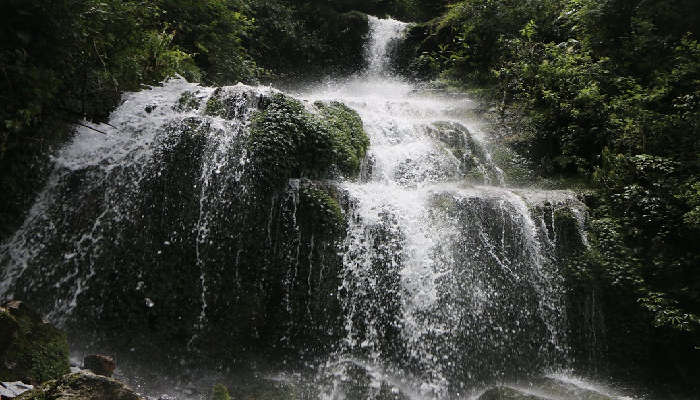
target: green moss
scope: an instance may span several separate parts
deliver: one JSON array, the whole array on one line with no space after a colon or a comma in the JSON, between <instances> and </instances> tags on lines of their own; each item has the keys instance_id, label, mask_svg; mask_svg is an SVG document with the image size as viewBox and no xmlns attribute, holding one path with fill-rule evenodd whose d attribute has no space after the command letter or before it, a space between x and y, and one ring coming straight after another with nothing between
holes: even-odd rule
<instances>
[{"instance_id":1,"label":"green moss","mask_svg":"<svg viewBox=\"0 0 700 400\"><path fill-rule=\"evenodd\" d=\"M314 104L320 109L325 124L331 133L333 141L333 151L336 158L335 162L341 171L349 175L356 175L359 171L361 160L364 157L369 146L369 139L364 131L362 121L358 114L343 104L338 102L332 102L328 104L318 102Z\"/></svg>"},{"instance_id":2,"label":"green moss","mask_svg":"<svg viewBox=\"0 0 700 400\"><path fill-rule=\"evenodd\" d=\"M442 144L442 149L447 153L455 157L460 163L459 168L461 173L467 180L480 183L491 182L497 182L499 178L499 174L494 165L490 160L487 153L478 141L474 139L468 129L461 124L450 122L435 122L428 129L428 133Z\"/></svg>"},{"instance_id":3,"label":"green moss","mask_svg":"<svg viewBox=\"0 0 700 400\"><path fill-rule=\"evenodd\" d=\"M208 100L205 106L204 112L206 115L215 116L225 117L226 113L226 109L221 97L222 93L222 88L217 88Z\"/></svg>"},{"instance_id":4,"label":"green moss","mask_svg":"<svg viewBox=\"0 0 700 400\"><path fill-rule=\"evenodd\" d=\"M67 339L65 334L53 337L43 345L37 346L30 351L30 356L32 360L31 376L38 382L43 382L61 375L65 373L69 370L69 364L66 362L68 355Z\"/></svg>"},{"instance_id":5,"label":"green moss","mask_svg":"<svg viewBox=\"0 0 700 400\"><path fill-rule=\"evenodd\" d=\"M225 87L223 88L220 87L215 89L207 101L204 108L204 114L231 120L240 118L246 111L250 107L256 106L256 99L260 100L259 107L263 107L266 98L258 95L252 91L243 91L236 88Z\"/></svg>"},{"instance_id":6,"label":"green moss","mask_svg":"<svg viewBox=\"0 0 700 400\"><path fill-rule=\"evenodd\" d=\"M99 399L122 400L138 400L142 399L127 386L120 382L107 377L84 373L73 373L64 375L57 379L49 381L40 386L17 397L18 400L86 400Z\"/></svg>"},{"instance_id":7,"label":"green moss","mask_svg":"<svg viewBox=\"0 0 700 400\"><path fill-rule=\"evenodd\" d=\"M51 325L42 321L40 317L25 306L21 304L18 309L0 309L0 332L4 336L0 340L1 347L0 352L0 380L6 381L27 380L35 384L55 378L69 372L69 363L68 358L69 352L66 335Z\"/></svg>"},{"instance_id":8,"label":"green moss","mask_svg":"<svg viewBox=\"0 0 700 400\"><path fill-rule=\"evenodd\" d=\"M255 114L252 119L249 148L255 171L260 183L268 184L272 187L278 187L291 177L313 176L325 169L330 162L330 137L310 115L300 102L281 94L275 94L270 100L270 104L262 111Z\"/></svg>"},{"instance_id":9,"label":"green moss","mask_svg":"<svg viewBox=\"0 0 700 400\"><path fill-rule=\"evenodd\" d=\"M228 390L224 385L220 384L215 384L212 390L211 400L231 400L231 396L229 394Z\"/></svg>"},{"instance_id":10,"label":"green moss","mask_svg":"<svg viewBox=\"0 0 700 400\"><path fill-rule=\"evenodd\" d=\"M252 377L243 381L232 384L231 389L232 397L236 399L251 400L297 400L318 398L320 393L318 387L297 381L288 381L284 382L278 381L272 381L268 379L256 377Z\"/></svg>"},{"instance_id":11,"label":"green moss","mask_svg":"<svg viewBox=\"0 0 700 400\"><path fill-rule=\"evenodd\" d=\"M477 182L481 183L486 181L486 174L482 171L478 169L470 169L467 173L465 177L468 180L473 182Z\"/></svg>"},{"instance_id":12,"label":"green moss","mask_svg":"<svg viewBox=\"0 0 700 400\"><path fill-rule=\"evenodd\" d=\"M311 219L315 228L321 232L328 233L336 233L345 226L345 218L341 208L337 201L325 190L314 186L310 186L305 185L301 191L302 200L310 211L306 217Z\"/></svg>"},{"instance_id":13,"label":"green moss","mask_svg":"<svg viewBox=\"0 0 700 400\"><path fill-rule=\"evenodd\" d=\"M497 146L492 153L493 160L502 170L506 184L513 186L521 186L530 185L536 178L534 173L528 164L527 160L506 146Z\"/></svg>"},{"instance_id":14,"label":"green moss","mask_svg":"<svg viewBox=\"0 0 700 400\"><path fill-rule=\"evenodd\" d=\"M456 206L455 199L450 195L446 193L439 193L431 198L432 207L440 210L446 213L453 212Z\"/></svg>"},{"instance_id":15,"label":"green moss","mask_svg":"<svg viewBox=\"0 0 700 400\"><path fill-rule=\"evenodd\" d=\"M337 170L346 175L353 176L359 174L360 162L370 142L362 128L362 123L358 115L353 111L339 103L333 103L329 105L315 104L321 111L317 114L311 114L301 102L281 94L274 94L263 110L254 115L251 129L250 150L260 181L277 187L291 177L320 178L328 176L330 170Z\"/></svg>"},{"instance_id":16,"label":"green moss","mask_svg":"<svg viewBox=\"0 0 700 400\"><path fill-rule=\"evenodd\" d=\"M201 104L200 99L196 97L196 94L190 91L185 91L178 100L176 108L179 111L191 111L199 108Z\"/></svg>"}]
</instances>

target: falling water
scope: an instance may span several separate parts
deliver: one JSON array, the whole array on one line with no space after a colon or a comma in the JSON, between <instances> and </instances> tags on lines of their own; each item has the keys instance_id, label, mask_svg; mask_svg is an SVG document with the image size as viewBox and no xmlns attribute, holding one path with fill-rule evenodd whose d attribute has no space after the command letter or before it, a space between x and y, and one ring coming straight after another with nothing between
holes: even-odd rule
<instances>
[{"instance_id":1,"label":"falling water","mask_svg":"<svg viewBox=\"0 0 700 400\"><path fill-rule=\"evenodd\" d=\"M256 89L240 85L228 89L233 92L255 94L238 96L239 103L232 107L235 118L225 119L203 115L198 106L189 106L187 102L201 104L214 93L214 89L201 87L177 77L163 86L127 95L122 104L112 115L110 123L92 127L87 124L77 129L76 137L54 157L54 169L45 188L41 191L24 224L0 249L0 260L5 266L0 292L3 296L41 296L56 300L49 315L56 322L62 322L76 306L77 300L98 272L107 271L106 258L115 258L114 248L122 241L129 243L128 226L133 225L138 230L146 229L149 222L141 206L149 194L144 192L144 187L155 188L154 197L187 196L175 184L179 171L172 171L172 152L200 146L204 149L198 171L188 171L196 183L187 189L197 192L196 209L186 211L196 216L193 230L167 231L159 243L137 243L160 257L171 248L182 248L184 242L193 242L196 251L194 260L201 289L199 323L203 323L206 316L206 258L202 255L211 244L208 238L211 222L224 203L232 200L220 195L239 183L248 158L244 148L248 115L255 107L249 100L270 89ZM45 287L35 290L54 274L58 275L48 296ZM57 248L65 253L60 260L42 258L55 254L51 247ZM153 307L152 299L144 297L145 305ZM120 264L128 265L128 260L110 260ZM143 281L136 283L137 291L143 290ZM175 193L169 193L164 185L171 185ZM23 278L23 285L15 287L19 278ZM167 210L152 210L164 214ZM146 205L155 209L155 203Z\"/></svg>"},{"instance_id":2,"label":"falling water","mask_svg":"<svg viewBox=\"0 0 700 400\"><path fill-rule=\"evenodd\" d=\"M325 393L330 398L354 397L352 383L358 368L367 371L370 389L359 397L373 397L402 380L415 396L443 398L465 392L469 387L565 367L567 360L563 281L554 257L557 239L552 219L545 221L545 214L564 208L580 214L582 206L571 193L559 191L537 191L504 187L502 171L493 162L487 149L489 144L478 123L466 117L475 104L468 99L427 94L391 74L389 56L393 43L400 39L407 25L399 21L371 18L366 72L347 81L327 83L303 95L310 100L338 100L355 109L361 115L371 143L361 180L341 183L351 202L349 231L345 243L343 282L340 288L345 315L345 337L334 360L326 366L336 378Z\"/></svg>"},{"instance_id":3,"label":"falling water","mask_svg":"<svg viewBox=\"0 0 700 400\"><path fill-rule=\"evenodd\" d=\"M251 117L276 90L239 85L215 90L173 78L162 86L127 95L108 123L78 130L74 140L54 156L54 170L23 225L0 249L0 264L4 266L0 296L29 298L47 310L53 322L90 321L115 312L117 301L136 327L173 323L166 340L184 340L191 349L220 349L219 337L235 338L233 358L262 349L291 353L315 366L322 397L333 399L407 398L414 399L468 398L485 386L563 371L570 365L561 259L570 244L562 225L573 222L577 245L587 246L583 228L586 210L571 192L512 188L489 152L494 146L480 121L470 118L477 104L467 98L422 90L391 73L391 51L407 28L403 22L371 17L366 72L311 88L297 95L312 110L316 101L340 101L359 113L371 142L359 178L320 183L291 178L282 190L263 196L251 189L254 159L249 151ZM305 191L325 185L340 193L348 226L339 248L312 220L304 221ZM217 96L227 101L225 117L207 112L209 101ZM117 297L100 299L106 291ZM327 348L316 342L333 341Z\"/></svg>"}]
</instances>

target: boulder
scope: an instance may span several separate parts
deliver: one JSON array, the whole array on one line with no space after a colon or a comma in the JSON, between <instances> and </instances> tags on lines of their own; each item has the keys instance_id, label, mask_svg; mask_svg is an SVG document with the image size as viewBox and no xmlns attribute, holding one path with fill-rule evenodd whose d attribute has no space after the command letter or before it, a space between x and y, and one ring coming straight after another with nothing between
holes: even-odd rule
<instances>
[{"instance_id":1,"label":"boulder","mask_svg":"<svg viewBox=\"0 0 700 400\"><path fill-rule=\"evenodd\" d=\"M98 375L102 375L107 377L111 377L116 367L116 365L113 358L108 356L102 355L89 355L84 358L83 367L89 370Z\"/></svg>"},{"instance_id":2,"label":"boulder","mask_svg":"<svg viewBox=\"0 0 700 400\"><path fill-rule=\"evenodd\" d=\"M586 386L579 383L558 379L554 377L544 377L532 382L531 385L536 388L541 392L551 397L560 398L570 398L580 400L613 400L612 396L598 391L592 388L582 387Z\"/></svg>"},{"instance_id":3,"label":"boulder","mask_svg":"<svg viewBox=\"0 0 700 400\"><path fill-rule=\"evenodd\" d=\"M86 372L80 372L65 375L56 380L50 381L33 390L24 393L16 398L19 400L43 400L47 399L56 400L144 400L139 396L133 390L124 384L114 379Z\"/></svg>"},{"instance_id":4,"label":"boulder","mask_svg":"<svg viewBox=\"0 0 700 400\"><path fill-rule=\"evenodd\" d=\"M545 398L536 396L519 390L514 388L503 386L499 386L490 389L483 393L477 400L545 400Z\"/></svg>"},{"instance_id":5,"label":"boulder","mask_svg":"<svg viewBox=\"0 0 700 400\"><path fill-rule=\"evenodd\" d=\"M68 345L65 333L61 331L42 319L40 315L20 301L9 301L0 308L0 381L20 381L34 385L60 376L69 372Z\"/></svg>"}]
</instances>

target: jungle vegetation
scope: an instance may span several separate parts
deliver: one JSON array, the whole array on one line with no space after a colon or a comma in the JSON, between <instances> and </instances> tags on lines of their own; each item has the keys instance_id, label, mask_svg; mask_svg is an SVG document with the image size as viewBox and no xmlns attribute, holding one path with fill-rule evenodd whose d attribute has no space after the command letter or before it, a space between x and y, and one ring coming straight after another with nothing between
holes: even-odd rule
<instances>
[{"instance_id":1,"label":"jungle vegetation","mask_svg":"<svg viewBox=\"0 0 700 400\"><path fill-rule=\"evenodd\" d=\"M507 158L529 172L525 179L510 184L577 185L591 208L591 248L571 264L573 290L582 297L598 293L606 317L597 325L608 336L603 351L609 355L606 367L634 375L697 385L688 371L700 358L700 133L700 2L693 0L341 0L158 0L146 2L131 0L5 0L0 6L0 181L0 240L19 224L41 178L48 149L69 137L71 124L82 119L104 121L123 93L156 83L176 73L189 79L216 85L286 79L356 71L367 27L365 14L388 15L415 22L397 55L397 71L419 81L439 80L453 86L470 89L496 110L500 139L511 151Z\"/></svg>"},{"instance_id":2,"label":"jungle vegetation","mask_svg":"<svg viewBox=\"0 0 700 400\"><path fill-rule=\"evenodd\" d=\"M462 89L470 89L495 108L501 139L513 153L508 156L534 173L525 178L548 186L583 187L591 210L590 232L593 246L571 269L577 276L578 296L598 295L606 316L599 323L608 340L604 345L610 367L638 377L648 374L658 380L693 382L692 366L700 359L700 251L700 108L700 3L690 0L469 0L451 3L442 15L414 27L399 54L399 70L417 79L438 78ZM643 366L654 371L641 371L628 365Z\"/></svg>"}]
</instances>

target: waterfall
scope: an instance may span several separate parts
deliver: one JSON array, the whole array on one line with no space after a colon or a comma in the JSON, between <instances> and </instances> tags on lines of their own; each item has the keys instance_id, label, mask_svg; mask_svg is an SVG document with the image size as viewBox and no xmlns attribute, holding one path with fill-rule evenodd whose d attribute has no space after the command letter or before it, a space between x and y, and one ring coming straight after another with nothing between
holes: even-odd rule
<instances>
[{"instance_id":1,"label":"waterfall","mask_svg":"<svg viewBox=\"0 0 700 400\"><path fill-rule=\"evenodd\" d=\"M111 348L179 363L191 356L219 358L218 371L270 364L311 369L321 399L435 399L462 398L489 385L560 372L570 366L564 279L561 268L569 246L588 246L583 229L586 209L572 192L508 187L507 178L489 154L495 147L481 121L472 117L477 104L465 96L452 96L424 90L391 73L391 53L408 27L397 20L369 17L370 33L366 49L366 70L352 77L314 86L293 96L266 87L234 86L210 89L177 77L155 87L126 95L107 123L77 128L75 138L53 156L54 169L20 229L0 247L0 298L25 298L56 322L89 344L108 343ZM342 173L337 150L326 142L339 119L327 116L328 107L336 107L344 103L359 116L371 144L357 174Z\"/></svg>"},{"instance_id":2,"label":"waterfall","mask_svg":"<svg viewBox=\"0 0 700 400\"><path fill-rule=\"evenodd\" d=\"M464 392L470 386L563 368L568 364L563 278L557 264L555 222L543 215L561 209L581 214L583 207L570 192L520 189L504 187L503 173L491 159L488 138L480 129L479 122L464 117L475 104L468 99L425 93L391 74L388 54L407 26L397 20L370 18L370 39L367 48L368 70L354 78L321 86L303 94L310 100L338 100L359 112L371 142L363 178L340 183L350 200L349 230L344 244L343 278L340 290L345 321L345 337L329 367L336 379L326 392L328 398L380 396L389 379L400 380L421 396L443 398ZM357 368L364 368L371 383L368 393L352 395L358 389L341 382L356 381Z\"/></svg>"}]
</instances>

